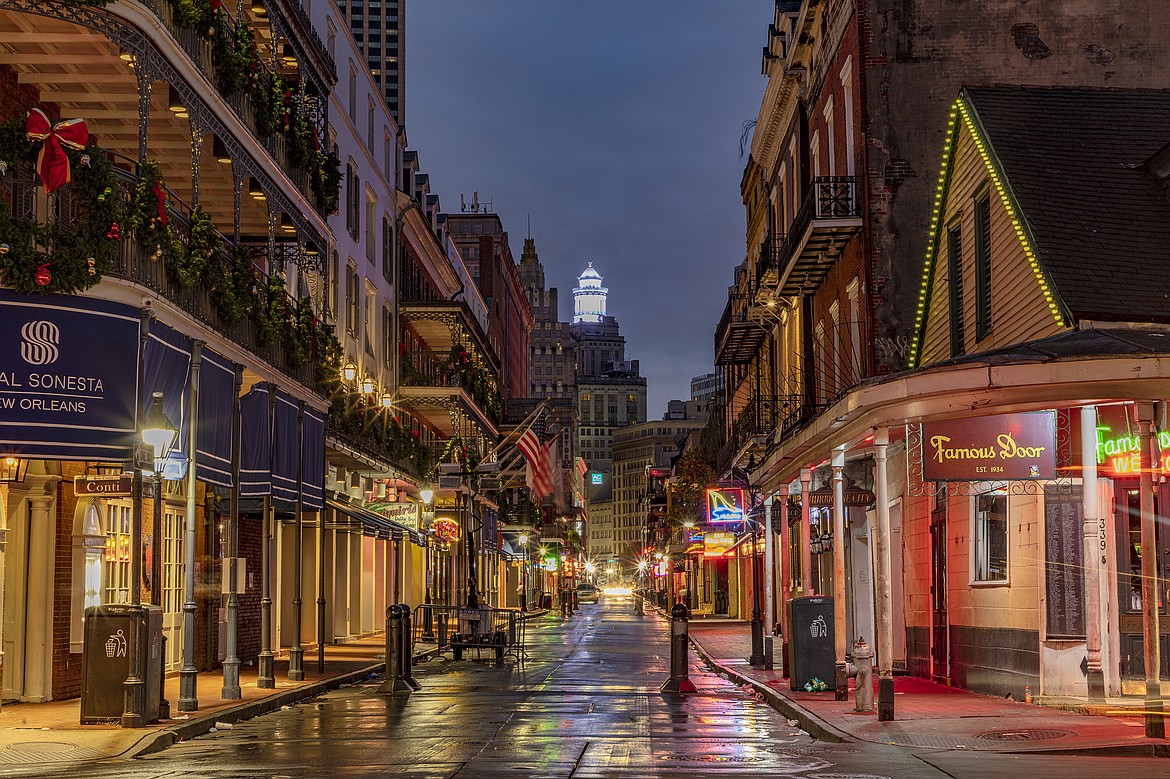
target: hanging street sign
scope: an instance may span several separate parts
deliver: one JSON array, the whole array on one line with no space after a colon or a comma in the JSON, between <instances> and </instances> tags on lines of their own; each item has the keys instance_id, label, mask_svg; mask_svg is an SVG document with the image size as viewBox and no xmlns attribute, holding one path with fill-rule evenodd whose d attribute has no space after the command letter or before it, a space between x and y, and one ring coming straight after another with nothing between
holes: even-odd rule
<instances>
[{"instance_id":1,"label":"hanging street sign","mask_svg":"<svg viewBox=\"0 0 1170 779\"><path fill-rule=\"evenodd\" d=\"M133 475L128 473L113 475L75 476L74 483L75 495L79 497L86 496L121 497L132 495Z\"/></svg>"}]
</instances>

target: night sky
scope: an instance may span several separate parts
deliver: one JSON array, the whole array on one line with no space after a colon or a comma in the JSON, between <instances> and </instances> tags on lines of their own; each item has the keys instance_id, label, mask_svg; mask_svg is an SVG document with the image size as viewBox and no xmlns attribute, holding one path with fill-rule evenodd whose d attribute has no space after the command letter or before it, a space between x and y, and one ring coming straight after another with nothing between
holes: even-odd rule
<instances>
[{"instance_id":1,"label":"night sky","mask_svg":"<svg viewBox=\"0 0 1170 779\"><path fill-rule=\"evenodd\" d=\"M648 418L661 418L671 398L689 399L689 379L713 371L713 337L734 268L745 256L745 215L738 188L746 158L739 150L742 123L756 118L766 81L759 69L774 4L771 0L597 0L408 0L406 17L407 137L446 212L459 212L461 193L470 204L473 190L501 216L516 260L520 259L529 219L548 285L560 288L561 319L570 319L576 275L592 260L610 290L608 312L617 317L627 341L627 359L639 359L648 383Z\"/></svg>"}]
</instances>

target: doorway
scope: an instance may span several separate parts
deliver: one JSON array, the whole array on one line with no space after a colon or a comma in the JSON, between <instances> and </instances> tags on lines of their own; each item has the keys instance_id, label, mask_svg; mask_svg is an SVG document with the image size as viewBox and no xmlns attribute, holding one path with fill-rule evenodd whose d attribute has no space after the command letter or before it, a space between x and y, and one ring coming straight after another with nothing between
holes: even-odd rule
<instances>
[{"instance_id":1,"label":"doorway","mask_svg":"<svg viewBox=\"0 0 1170 779\"><path fill-rule=\"evenodd\" d=\"M166 651L165 666L168 671L177 670L182 667L183 644L182 630L183 624L183 591L185 568L184 545L185 517L185 507L164 505L162 554L163 572L162 582L163 634L166 639Z\"/></svg>"},{"instance_id":2,"label":"doorway","mask_svg":"<svg viewBox=\"0 0 1170 779\"><path fill-rule=\"evenodd\" d=\"M932 562L932 571L930 592L932 613L931 644L932 676L934 681L950 685L949 662L949 632L947 578L947 497L945 493L937 497L937 506L932 510L930 527Z\"/></svg>"},{"instance_id":3,"label":"doorway","mask_svg":"<svg viewBox=\"0 0 1170 779\"><path fill-rule=\"evenodd\" d=\"M1140 532L1140 493L1136 480L1116 481L1114 505L1114 525L1116 536L1121 679L1123 694L1142 695L1145 691L1145 675L1141 569L1142 555ZM1156 547L1161 553L1155 563L1159 604L1161 679L1170 676L1170 616L1166 615L1167 594L1170 583L1170 517L1166 516L1170 501L1170 485L1156 485L1154 506Z\"/></svg>"},{"instance_id":4,"label":"doorway","mask_svg":"<svg viewBox=\"0 0 1170 779\"><path fill-rule=\"evenodd\" d=\"M729 613L729 561L722 556L714 559L714 614L726 617Z\"/></svg>"}]
</instances>

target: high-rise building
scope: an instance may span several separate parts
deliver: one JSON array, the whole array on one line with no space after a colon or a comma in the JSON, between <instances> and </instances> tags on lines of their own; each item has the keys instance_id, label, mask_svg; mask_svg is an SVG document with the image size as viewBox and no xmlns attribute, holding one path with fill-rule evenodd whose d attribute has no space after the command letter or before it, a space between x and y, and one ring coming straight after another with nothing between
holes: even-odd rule
<instances>
[{"instance_id":1,"label":"high-rise building","mask_svg":"<svg viewBox=\"0 0 1170 779\"><path fill-rule=\"evenodd\" d=\"M481 210L470 213L450 213L443 216L451 238L488 307L488 339L501 364L502 385L500 389L504 400L528 397L528 339L533 326L532 312L510 246L508 236L497 214Z\"/></svg>"},{"instance_id":2,"label":"high-rise building","mask_svg":"<svg viewBox=\"0 0 1170 779\"><path fill-rule=\"evenodd\" d=\"M607 314L607 288L601 285L603 278L590 262L578 279L578 285L574 290L574 316L570 331L576 353L576 375L579 416L579 451L592 471L608 472L610 468L610 444L615 429L646 420L646 379L640 375L639 361L625 359L625 341L616 318Z\"/></svg>"},{"instance_id":3,"label":"high-rise building","mask_svg":"<svg viewBox=\"0 0 1170 779\"><path fill-rule=\"evenodd\" d=\"M524 244L519 272L521 281L532 309L534 324L529 341L528 376L528 396L534 398L576 399L576 350L568 322L559 321L559 300L557 287L546 288L544 268L537 255L534 238L526 238Z\"/></svg>"},{"instance_id":4,"label":"high-rise building","mask_svg":"<svg viewBox=\"0 0 1170 779\"><path fill-rule=\"evenodd\" d=\"M643 502L648 492L648 477L653 469L668 475L672 459L679 454L683 442L691 432L703 428L706 422L706 414L696 411L691 403L693 415L677 418L666 418L629 426L614 433L612 448L612 542L618 557L627 566L633 565L642 548L644 525L647 520L647 505Z\"/></svg>"},{"instance_id":5,"label":"high-rise building","mask_svg":"<svg viewBox=\"0 0 1170 779\"><path fill-rule=\"evenodd\" d=\"M714 399L717 391L721 388L722 384L719 374L713 373L709 373L702 376L692 378L690 385L692 400L707 403Z\"/></svg>"},{"instance_id":6,"label":"high-rise building","mask_svg":"<svg viewBox=\"0 0 1170 779\"><path fill-rule=\"evenodd\" d=\"M401 128L405 122L405 0L335 0L342 15L347 21L351 32L366 60L367 65L394 120ZM341 63L338 64L338 79L356 76L344 72Z\"/></svg>"}]
</instances>

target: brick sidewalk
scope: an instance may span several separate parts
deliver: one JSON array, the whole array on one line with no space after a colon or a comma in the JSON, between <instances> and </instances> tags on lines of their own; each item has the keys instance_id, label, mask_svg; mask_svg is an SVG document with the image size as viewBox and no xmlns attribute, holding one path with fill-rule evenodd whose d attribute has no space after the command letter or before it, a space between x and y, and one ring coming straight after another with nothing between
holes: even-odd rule
<instances>
[{"instance_id":1,"label":"brick sidewalk","mask_svg":"<svg viewBox=\"0 0 1170 779\"><path fill-rule=\"evenodd\" d=\"M1082 752L1170 756L1170 741L1146 739L1142 718L1090 716L983 695L913 677L895 677L895 722L879 722L876 713L855 713L853 689L847 702L834 701L834 692L813 693L792 691L779 670L765 671L751 668L745 660L750 654L750 627L746 624L707 624L697 621L690 623L690 639L702 656L734 681L754 687L781 712L823 741L865 741L910 746L1004 752Z\"/></svg>"}]
</instances>

